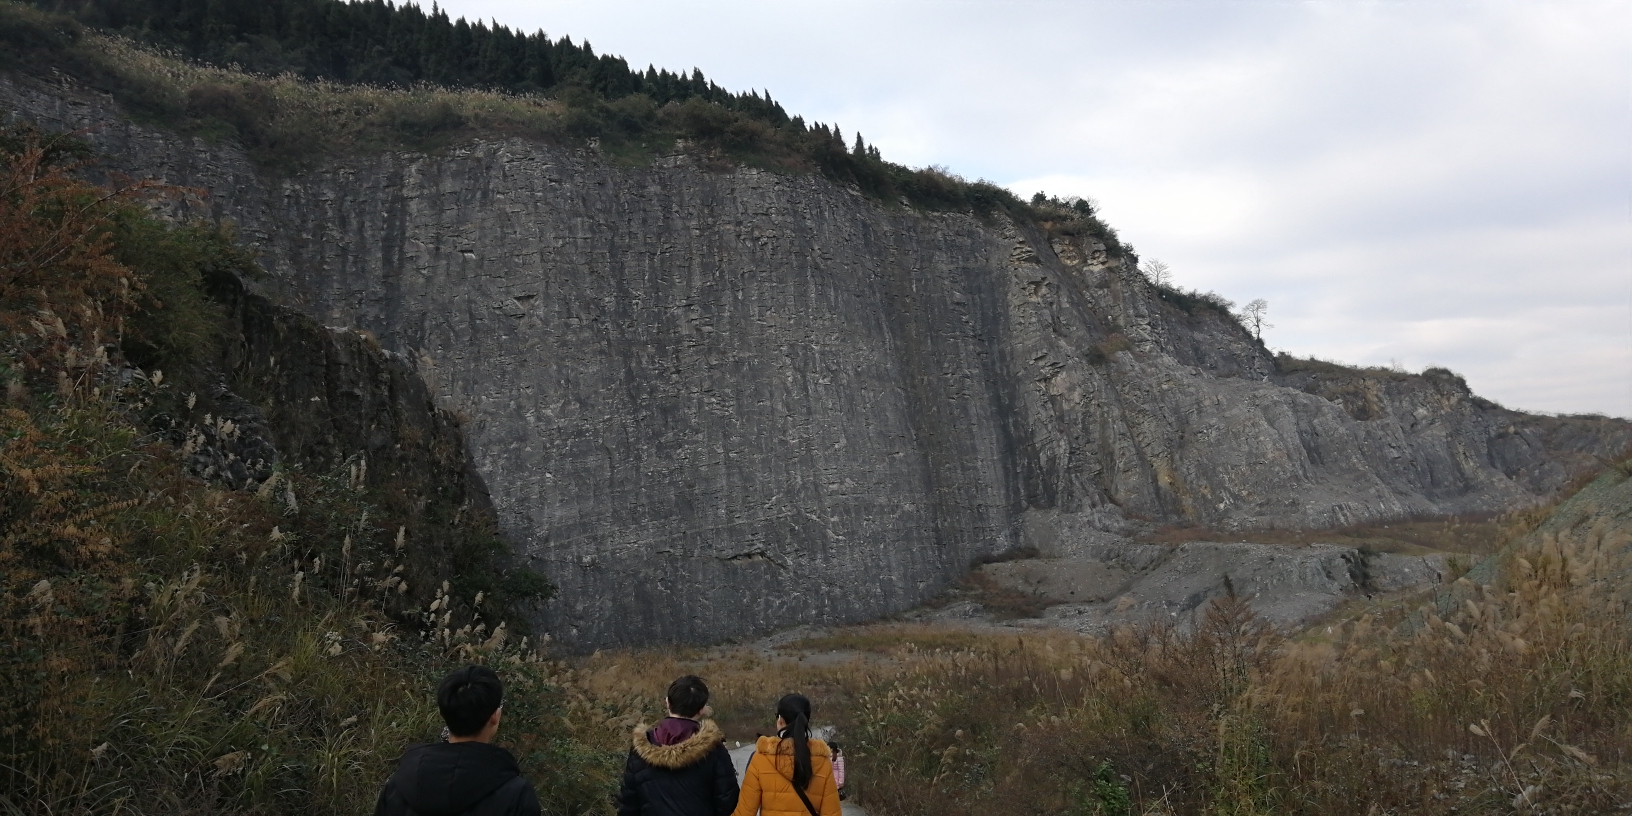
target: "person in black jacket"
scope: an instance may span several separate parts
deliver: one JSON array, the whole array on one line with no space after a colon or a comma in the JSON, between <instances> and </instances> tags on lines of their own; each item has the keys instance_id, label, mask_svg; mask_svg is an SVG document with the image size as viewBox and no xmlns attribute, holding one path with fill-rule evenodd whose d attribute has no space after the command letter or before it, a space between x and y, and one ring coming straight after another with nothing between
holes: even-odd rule
<instances>
[{"instance_id":1,"label":"person in black jacket","mask_svg":"<svg viewBox=\"0 0 1632 816\"><path fill-rule=\"evenodd\" d=\"M729 816L737 805L739 787L731 757L723 744L725 736L712 720L698 719L704 715L709 693L706 685L700 677L687 675L672 682L666 696L669 715L654 728L642 724L633 731L633 746L627 760L618 807L618 816Z\"/></svg>"},{"instance_id":2,"label":"person in black jacket","mask_svg":"<svg viewBox=\"0 0 1632 816\"><path fill-rule=\"evenodd\" d=\"M502 717L502 684L493 670L479 665L453 671L441 683L437 692L438 705L450 736L443 743L409 746L376 803L375 816L541 816L540 802L509 751L491 744Z\"/></svg>"}]
</instances>

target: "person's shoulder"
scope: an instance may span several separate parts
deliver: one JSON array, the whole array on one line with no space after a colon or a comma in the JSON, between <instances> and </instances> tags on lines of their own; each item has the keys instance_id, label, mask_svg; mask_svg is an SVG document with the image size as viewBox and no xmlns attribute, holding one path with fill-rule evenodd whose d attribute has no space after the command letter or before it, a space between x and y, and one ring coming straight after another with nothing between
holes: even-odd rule
<instances>
[{"instance_id":1,"label":"person's shoulder","mask_svg":"<svg viewBox=\"0 0 1632 816\"><path fill-rule=\"evenodd\" d=\"M774 736L760 736L756 744L756 754L765 754L773 757L779 754L791 755L793 751L793 740ZM809 738L808 744L812 757L831 757L831 751L824 741L814 738Z\"/></svg>"},{"instance_id":2,"label":"person's shoulder","mask_svg":"<svg viewBox=\"0 0 1632 816\"><path fill-rule=\"evenodd\" d=\"M411 776L416 773L420 764L434 744L420 743L407 745L394 761L394 769L388 781L388 785L400 776Z\"/></svg>"},{"instance_id":3,"label":"person's shoulder","mask_svg":"<svg viewBox=\"0 0 1632 816\"><path fill-rule=\"evenodd\" d=\"M498 761L508 760L514 762L516 757L508 748L489 742L481 742L471 741L457 744L468 749L480 750L486 755Z\"/></svg>"},{"instance_id":4,"label":"person's shoulder","mask_svg":"<svg viewBox=\"0 0 1632 816\"><path fill-rule=\"evenodd\" d=\"M507 816L541 816L541 805L533 785L523 776L517 775L502 785L496 793L496 798L500 798L505 802L503 812Z\"/></svg>"}]
</instances>

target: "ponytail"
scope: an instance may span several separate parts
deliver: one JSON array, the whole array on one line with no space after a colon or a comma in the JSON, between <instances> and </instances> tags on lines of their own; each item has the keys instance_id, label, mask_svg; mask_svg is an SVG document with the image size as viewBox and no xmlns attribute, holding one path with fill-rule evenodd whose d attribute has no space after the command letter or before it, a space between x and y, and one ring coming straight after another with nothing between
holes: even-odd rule
<instances>
[{"instance_id":1,"label":"ponytail","mask_svg":"<svg viewBox=\"0 0 1632 816\"><path fill-rule=\"evenodd\" d=\"M810 701L803 695L795 693L786 695L779 700L777 706L777 714L787 725L782 737L793 741L794 768L792 782L797 790L807 789L814 775L809 746L809 723L812 709Z\"/></svg>"}]
</instances>

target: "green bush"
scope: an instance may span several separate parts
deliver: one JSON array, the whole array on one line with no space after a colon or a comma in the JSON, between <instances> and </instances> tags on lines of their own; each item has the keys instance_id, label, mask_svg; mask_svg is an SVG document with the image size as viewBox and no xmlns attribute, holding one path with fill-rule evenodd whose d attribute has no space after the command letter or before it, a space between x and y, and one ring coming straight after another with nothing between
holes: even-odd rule
<instances>
[{"instance_id":1,"label":"green bush","mask_svg":"<svg viewBox=\"0 0 1632 816\"><path fill-rule=\"evenodd\" d=\"M141 295L141 308L126 321L121 347L129 361L144 369L176 369L211 353L219 332L220 308L204 294L203 283L206 274L248 275L254 262L236 246L229 230L211 225L196 224L173 226L158 221L140 209L132 208L119 212L114 220L113 243L115 258L138 274L144 283Z\"/></svg>"},{"instance_id":2,"label":"green bush","mask_svg":"<svg viewBox=\"0 0 1632 816\"><path fill-rule=\"evenodd\" d=\"M1235 319L1233 302L1214 292L1203 292L1166 286L1155 286L1156 294L1159 299L1174 306L1188 315L1194 315L1205 312L1214 312Z\"/></svg>"}]
</instances>

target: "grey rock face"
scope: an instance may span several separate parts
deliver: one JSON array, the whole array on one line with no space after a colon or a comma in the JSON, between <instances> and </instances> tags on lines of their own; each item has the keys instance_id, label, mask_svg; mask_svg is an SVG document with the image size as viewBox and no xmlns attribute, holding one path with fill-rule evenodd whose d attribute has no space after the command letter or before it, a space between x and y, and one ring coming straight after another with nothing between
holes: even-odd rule
<instances>
[{"instance_id":1,"label":"grey rock face","mask_svg":"<svg viewBox=\"0 0 1632 816\"><path fill-rule=\"evenodd\" d=\"M436 156L393 154L339 160L295 179L260 178L239 153L131 125L97 98L13 79L0 82L7 110L55 126L111 122L94 136L123 169L210 191L203 212L236 221L261 250L270 294L327 324L364 330L416 365L442 406L464 415L470 455L513 542L560 587L540 622L559 639L578 646L715 640L797 623L857 621L922 601L982 555L1028 546L1070 548L1122 531L1130 520L1187 520L1221 527L1316 526L1406 515L1491 511L1551 491L1598 453L1632 442L1626 422L1532 418L1475 400L1455 378L1286 373L1227 316L1177 309L1101 245L1017 223L892 209L825 181L745 169L714 173L681 154L642 168L616 168L594 152L513 141L478 142ZM1361 413L1348 392L1371 394Z\"/></svg>"},{"instance_id":2,"label":"grey rock face","mask_svg":"<svg viewBox=\"0 0 1632 816\"><path fill-rule=\"evenodd\" d=\"M1191 625L1210 600L1232 592L1248 601L1265 622L1290 627L1328 611L1361 586L1363 571L1361 555L1351 548L1317 545L1296 549L1271 545L1195 542L1167 548L1149 568L1130 578L1125 592L1112 603L1060 605L1048 610L1047 617L1084 631L1098 631L1113 623L1166 619L1182 627Z\"/></svg>"},{"instance_id":3,"label":"grey rock face","mask_svg":"<svg viewBox=\"0 0 1632 816\"><path fill-rule=\"evenodd\" d=\"M1124 585L1098 599L1085 599L1049 607L1044 616L1054 624L1086 632L1102 632L1112 625L1166 620L1182 628L1193 625L1211 600L1232 593L1248 602L1261 619L1280 628L1295 628L1330 611L1358 593L1430 588L1444 581L1443 556L1422 557L1362 553L1353 548L1323 544L1295 547L1242 543L1193 542L1171 547L1152 545L1124 545L1123 552L1107 553L1112 562L1136 559L1144 565L1123 571ZM1372 581L1374 571L1382 581Z\"/></svg>"}]
</instances>

